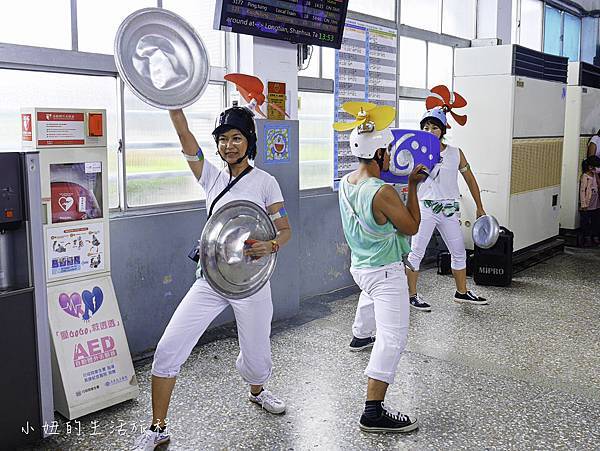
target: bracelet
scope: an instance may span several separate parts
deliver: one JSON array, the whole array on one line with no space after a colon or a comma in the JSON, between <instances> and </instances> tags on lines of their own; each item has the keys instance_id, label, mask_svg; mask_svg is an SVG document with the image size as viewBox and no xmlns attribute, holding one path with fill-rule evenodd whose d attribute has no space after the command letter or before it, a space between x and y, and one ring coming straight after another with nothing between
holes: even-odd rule
<instances>
[{"instance_id":1,"label":"bracelet","mask_svg":"<svg viewBox=\"0 0 600 451\"><path fill-rule=\"evenodd\" d=\"M195 155L190 155L186 153L185 153L183 149L181 151L184 157L187 161L193 162L198 161L202 161L204 160L204 156L201 148L200 147Z\"/></svg>"},{"instance_id":2,"label":"bracelet","mask_svg":"<svg viewBox=\"0 0 600 451\"><path fill-rule=\"evenodd\" d=\"M271 243L272 247L271 249L271 253L277 253L279 251L279 247L280 247L276 240L272 240Z\"/></svg>"}]
</instances>

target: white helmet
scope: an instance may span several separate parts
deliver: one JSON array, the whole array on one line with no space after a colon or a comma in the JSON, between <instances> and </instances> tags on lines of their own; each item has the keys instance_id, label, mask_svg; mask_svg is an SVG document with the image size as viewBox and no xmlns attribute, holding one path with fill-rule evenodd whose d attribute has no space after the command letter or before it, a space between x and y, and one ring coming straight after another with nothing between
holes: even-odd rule
<instances>
[{"instance_id":1,"label":"white helmet","mask_svg":"<svg viewBox=\"0 0 600 451\"><path fill-rule=\"evenodd\" d=\"M351 153L357 157L367 159L372 159L379 148L387 148L391 144L394 139L393 135L389 127L379 131L378 132L372 122L366 122L352 130L349 140Z\"/></svg>"}]
</instances>

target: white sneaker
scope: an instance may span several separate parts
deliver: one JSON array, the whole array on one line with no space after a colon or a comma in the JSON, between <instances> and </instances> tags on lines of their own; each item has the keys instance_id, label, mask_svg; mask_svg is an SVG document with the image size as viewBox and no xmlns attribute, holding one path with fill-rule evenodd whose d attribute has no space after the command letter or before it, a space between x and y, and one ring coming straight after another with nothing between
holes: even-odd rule
<instances>
[{"instance_id":1,"label":"white sneaker","mask_svg":"<svg viewBox=\"0 0 600 451\"><path fill-rule=\"evenodd\" d=\"M249 400L259 405L266 410L271 413L276 414L280 414L284 412L286 408L285 403L274 395L269 391L264 389L258 396L254 396L251 392L249 396Z\"/></svg>"},{"instance_id":2,"label":"white sneaker","mask_svg":"<svg viewBox=\"0 0 600 451\"><path fill-rule=\"evenodd\" d=\"M166 432L156 432L149 429L138 436L135 441L131 451L152 451L158 446L166 443L170 441L170 435Z\"/></svg>"}]
</instances>

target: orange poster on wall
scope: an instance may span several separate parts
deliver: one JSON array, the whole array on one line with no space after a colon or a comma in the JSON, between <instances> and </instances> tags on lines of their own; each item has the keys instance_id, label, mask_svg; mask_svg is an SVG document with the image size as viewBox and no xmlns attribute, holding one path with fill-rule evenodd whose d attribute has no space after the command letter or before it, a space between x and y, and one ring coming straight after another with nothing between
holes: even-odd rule
<instances>
[{"instance_id":1,"label":"orange poster on wall","mask_svg":"<svg viewBox=\"0 0 600 451\"><path fill-rule=\"evenodd\" d=\"M268 92L267 99L269 104L267 110L267 115L268 119L273 120L281 120L285 119L286 97L285 93L286 91L286 84L281 82L268 82ZM270 105L274 105L280 108L274 108Z\"/></svg>"}]
</instances>

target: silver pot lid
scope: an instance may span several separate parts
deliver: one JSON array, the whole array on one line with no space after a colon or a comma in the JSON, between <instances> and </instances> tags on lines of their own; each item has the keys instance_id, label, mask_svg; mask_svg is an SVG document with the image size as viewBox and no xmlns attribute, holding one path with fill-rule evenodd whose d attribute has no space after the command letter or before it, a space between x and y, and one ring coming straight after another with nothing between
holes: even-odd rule
<instances>
[{"instance_id":1,"label":"silver pot lid","mask_svg":"<svg viewBox=\"0 0 600 451\"><path fill-rule=\"evenodd\" d=\"M207 50L202 40L193 27L177 14L162 8L145 8L134 12L124 19L116 33L114 49L116 67L125 84L143 101L155 107L163 109L178 109L191 105L202 95L209 82L210 65Z\"/></svg>"},{"instance_id":2,"label":"silver pot lid","mask_svg":"<svg viewBox=\"0 0 600 451\"><path fill-rule=\"evenodd\" d=\"M495 217L490 215L483 215L477 219L473 225L472 234L473 241L479 248L488 249L494 246L498 239L500 231L500 227Z\"/></svg>"},{"instance_id":3,"label":"silver pot lid","mask_svg":"<svg viewBox=\"0 0 600 451\"><path fill-rule=\"evenodd\" d=\"M244 249L248 247L247 240L269 241L276 237L276 230L273 223L265 211L255 203L243 200L238 200L227 203L210 217L205 226L200 239L200 262L205 279L216 292L227 298L234 299L245 298L259 291L270 278L275 268L276 260L276 253L254 260L244 255Z\"/></svg>"}]
</instances>

